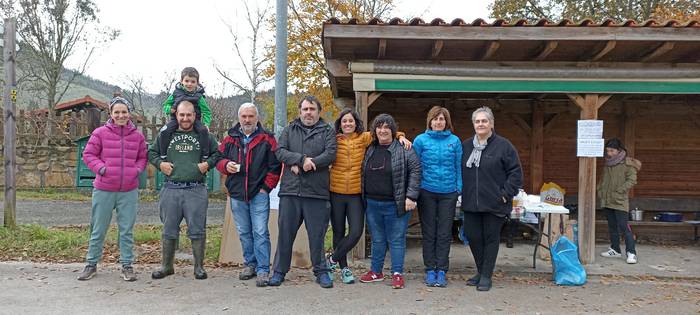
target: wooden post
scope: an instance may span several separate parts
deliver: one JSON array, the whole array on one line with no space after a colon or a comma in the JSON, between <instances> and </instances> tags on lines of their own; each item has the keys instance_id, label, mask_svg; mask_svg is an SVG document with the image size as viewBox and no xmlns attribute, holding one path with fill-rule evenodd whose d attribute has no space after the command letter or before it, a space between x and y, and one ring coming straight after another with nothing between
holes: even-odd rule
<instances>
[{"instance_id":1,"label":"wooden post","mask_svg":"<svg viewBox=\"0 0 700 315\"><path fill-rule=\"evenodd\" d=\"M366 130L369 130L368 114L369 100L369 92L355 92L355 109L358 113L366 128ZM367 237L366 236L366 224L365 228L362 232L362 234L356 246L352 250L351 258L354 262L355 259L362 259L366 258Z\"/></svg>"},{"instance_id":2,"label":"wooden post","mask_svg":"<svg viewBox=\"0 0 700 315\"><path fill-rule=\"evenodd\" d=\"M531 193L538 194L543 182L543 153L544 131L544 105L540 102L535 102L532 106L531 137L530 160L530 185Z\"/></svg>"},{"instance_id":3,"label":"wooden post","mask_svg":"<svg viewBox=\"0 0 700 315\"><path fill-rule=\"evenodd\" d=\"M589 264L595 262L595 214L596 192L596 157L579 157L578 194L578 224L579 254L582 264ZM602 96L595 94L587 94L583 97L579 95L567 95L581 110L580 118L583 120L592 119L597 119L598 115L598 110L603 103L609 99L610 95Z\"/></svg>"},{"instance_id":4,"label":"wooden post","mask_svg":"<svg viewBox=\"0 0 700 315\"><path fill-rule=\"evenodd\" d=\"M16 18L9 18L4 20L4 50L3 55L4 61L5 83L3 94L4 116L4 168L5 180L4 203L4 227L15 227L16 223L16 181L15 177L16 163L16 99L17 95L16 84L15 61L16 55L15 48Z\"/></svg>"}]
</instances>

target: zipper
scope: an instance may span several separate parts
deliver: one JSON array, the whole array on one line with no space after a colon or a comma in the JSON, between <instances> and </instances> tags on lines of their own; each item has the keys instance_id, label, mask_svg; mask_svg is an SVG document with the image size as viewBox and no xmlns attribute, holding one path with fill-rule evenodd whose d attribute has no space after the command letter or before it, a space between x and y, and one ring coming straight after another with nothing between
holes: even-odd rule
<instances>
[{"instance_id":1,"label":"zipper","mask_svg":"<svg viewBox=\"0 0 700 315\"><path fill-rule=\"evenodd\" d=\"M352 141L349 141L347 148L347 162L350 167L351 168L352 168L351 154L353 143ZM349 193L349 178L345 180L346 184L346 188L345 192L348 193ZM350 174L351 169L349 171L348 169L348 174Z\"/></svg>"},{"instance_id":2,"label":"zipper","mask_svg":"<svg viewBox=\"0 0 700 315\"><path fill-rule=\"evenodd\" d=\"M120 187L119 191L122 191L123 187L124 175L124 126L121 126L120 129L121 135L120 139L121 149L121 170L120 183Z\"/></svg>"}]
</instances>

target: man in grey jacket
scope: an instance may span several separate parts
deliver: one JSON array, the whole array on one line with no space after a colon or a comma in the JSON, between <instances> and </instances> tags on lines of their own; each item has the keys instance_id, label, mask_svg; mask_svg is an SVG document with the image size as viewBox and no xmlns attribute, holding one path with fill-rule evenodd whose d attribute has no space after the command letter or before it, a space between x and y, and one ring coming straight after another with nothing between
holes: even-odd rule
<instances>
[{"instance_id":1,"label":"man in grey jacket","mask_svg":"<svg viewBox=\"0 0 700 315\"><path fill-rule=\"evenodd\" d=\"M316 280L322 288L331 288L333 284L329 274L330 270L324 258L324 240L330 217L329 167L336 158L337 145L334 129L322 119L320 119L321 105L315 96L306 96L299 103L299 117L290 123L283 131L279 139L279 146L275 153L279 161L285 164L279 193L278 240L273 266L274 272L269 281L269 286L279 286L284 280L285 275L290 269L293 243L300 225L304 221L307 230L311 259Z\"/></svg>"}]
</instances>

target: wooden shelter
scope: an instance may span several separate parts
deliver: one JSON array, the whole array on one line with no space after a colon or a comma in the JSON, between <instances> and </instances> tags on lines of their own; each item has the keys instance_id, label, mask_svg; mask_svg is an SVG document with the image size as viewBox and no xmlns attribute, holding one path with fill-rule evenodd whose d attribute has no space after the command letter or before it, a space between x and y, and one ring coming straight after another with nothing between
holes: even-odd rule
<instances>
[{"instance_id":1,"label":"wooden shelter","mask_svg":"<svg viewBox=\"0 0 700 315\"><path fill-rule=\"evenodd\" d=\"M332 18L324 24L322 42L333 95L341 103L352 103L366 122L379 113L386 112L393 115L410 138L424 131L426 112L434 105L444 106L450 110L457 134L462 140L472 135L471 111L485 104L494 110L496 131L512 141L518 150L524 170L526 191L536 193L544 181L553 181L565 188L569 196L576 194L578 205L580 255L584 263L594 262L595 252L595 211L596 159L576 157L576 120L581 119L604 119L604 138L620 137L626 145L629 154L644 162L633 194L639 202L673 204L683 203L700 211L700 67L700 22L694 21L685 23L648 21L640 24L634 21L619 23L609 20L597 23L587 19L577 24L567 20L556 23L545 20L530 24L523 20L511 23L500 19L489 24L480 18L469 24L459 18L449 23L439 19L428 22L416 18L406 22L396 18L387 23L375 18L363 24L354 19L344 22Z\"/></svg>"}]
</instances>

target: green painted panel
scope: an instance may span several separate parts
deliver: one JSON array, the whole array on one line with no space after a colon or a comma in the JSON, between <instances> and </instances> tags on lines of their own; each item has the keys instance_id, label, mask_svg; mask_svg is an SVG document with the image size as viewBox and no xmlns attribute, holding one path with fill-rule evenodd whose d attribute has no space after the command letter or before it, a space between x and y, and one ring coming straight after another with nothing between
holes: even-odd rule
<instances>
[{"instance_id":1,"label":"green painted panel","mask_svg":"<svg viewBox=\"0 0 700 315\"><path fill-rule=\"evenodd\" d=\"M526 81L504 80L473 81L461 80L397 80L375 79L375 91L410 91L443 92L545 92L576 93L643 93L676 94L700 94L700 83L694 82L654 82L610 81Z\"/></svg>"}]
</instances>

